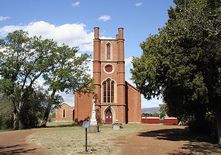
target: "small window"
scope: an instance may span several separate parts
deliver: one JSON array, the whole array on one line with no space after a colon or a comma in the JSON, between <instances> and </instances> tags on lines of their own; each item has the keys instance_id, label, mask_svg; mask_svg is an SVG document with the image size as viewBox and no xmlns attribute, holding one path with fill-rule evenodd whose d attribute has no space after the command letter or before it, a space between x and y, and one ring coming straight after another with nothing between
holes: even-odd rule
<instances>
[{"instance_id":1,"label":"small window","mask_svg":"<svg viewBox=\"0 0 221 155\"><path fill-rule=\"evenodd\" d=\"M107 53L107 60L110 60L111 58L111 54L110 51L111 53L110 49L111 47L110 43L107 43L106 47Z\"/></svg>"},{"instance_id":2,"label":"small window","mask_svg":"<svg viewBox=\"0 0 221 155\"><path fill-rule=\"evenodd\" d=\"M63 109L63 114L62 115L64 119L66 116L65 109Z\"/></svg>"}]
</instances>

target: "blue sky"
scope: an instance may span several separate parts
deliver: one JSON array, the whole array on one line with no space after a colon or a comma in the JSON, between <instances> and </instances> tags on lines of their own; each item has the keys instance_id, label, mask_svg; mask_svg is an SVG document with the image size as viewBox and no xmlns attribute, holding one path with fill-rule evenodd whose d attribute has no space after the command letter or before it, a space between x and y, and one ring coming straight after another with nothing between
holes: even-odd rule
<instances>
[{"instance_id":1,"label":"blue sky","mask_svg":"<svg viewBox=\"0 0 221 155\"><path fill-rule=\"evenodd\" d=\"M92 54L93 27L98 26L100 27L100 35L104 37L115 37L118 27L124 27L125 31L125 49L126 71L126 79L130 81L131 73L130 75L131 62L132 56L137 57L141 55L142 51L139 46L141 42L145 40L150 34L154 34L158 32L158 28L162 28L167 20L168 16L167 11L169 7L174 6L172 0L115 0L40 0L1 0L0 13L0 37L4 37L7 33L17 29L23 29L29 32L30 35L41 35L46 38L52 38L60 43L66 43L71 46L79 46L82 53L85 52ZM148 101L142 98L142 107L150 107L159 106L157 105L163 101L154 100ZM69 94L64 96L66 102L73 103L73 97Z\"/></svg>"}]
</instances>

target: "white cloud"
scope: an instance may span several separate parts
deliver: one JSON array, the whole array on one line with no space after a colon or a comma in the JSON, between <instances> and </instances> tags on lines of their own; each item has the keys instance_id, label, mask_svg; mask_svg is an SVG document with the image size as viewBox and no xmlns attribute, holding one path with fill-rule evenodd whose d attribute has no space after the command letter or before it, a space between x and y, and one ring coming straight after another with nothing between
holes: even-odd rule
<instances>
[{"instance_id":1,"label":"white cloud","mask_svg":"<svg viewBox=\"0 0 221 155\"><path fill-rule=\"evenodd\" d=\"M16 30L23 29L26 27L17 25L16 26L14 25L9 25L7 26L1 27L0 30L0 34L1 36L5 36L10 32L12 32Z\"/></svg>"},{"instance_id":2,"label":"white cloud","mask_svg":"<svg viewBox=\"0 0 221 155\"><path fill-rule=\"evenodd\" d=\"M0 21L4 21L9 19L11 17L5 16L0 16Z\"/></svg>"},{"instance_id":3,"label":"white cloud","mask_svg":"<svg viewBox=\"0 0 221 155\"><path fill-rule=\"evenodd\" d=\"M113 37L112 37L111 37L102 36L98 38L102 39L117 39Z\"/></svg>"},{"instance_id":4,"label":"white cloud","mask_svg":"<svg viewBox=\"0 0 221 155\"><path fill-rule=\"evenodd\" d=\"M5 46L4 48L0 48L0 52L3 52L3 54L6 49Z\"/></svg>"},{"instance_id":5,"label":"white cloud","mask_svg":"<svg viewBox=\"0 0 221 155\"><path fill-rule=\"evenodd\" d=\"M79 7L80 5L80 1L77 1L71 4L73 5L71 6L75 7Z\"/></svg>"},{"instance_id":6,"label":"white cloud","mask_svg":"<svg viewBox=\"0 0 221 155\"><path fill-rule=\"evenodd\" d=\"M111 16L107 15L103 15L99 17L98 20L105 22L111 19Z\"/></svg>"},{"instance_id":7,"label":"white cloud","mask_svg":"<svg viewBox=\"0 0 221 155\"><path fill-rule=\"evenodd\" d=\"M133 58L132 56L125 59L125 66L130 65L131 65Z\"/></svg>"},{"instance_id":8,"label":"white cloud","mask_svg":"<svg viewBox=\"0 0 221 155\"><path fill-rule=\"evenodd\" d=\"M134 4L136 5L134 6L138 7L143 5L143 3L142 2L138 2Z\"/></svg>"},{"instance_id":9,"label":"white cloud","mask_svg":"<svg viewBox=\"0 0 221 155\"><path fill-rule=\"evenodd\" d=\"M85 29L85 25L80 23L78 24L73 23L71 24L65 24L56 26L56 25L43 21L35 21L37 22L32 22L26 25L11 25L5 26L0 28L0 34L1 36L5 36L10 32L12 32L16 30L22 29L25 31L29 32L30 36L34 36L34 35L38 36L42 36L44 38L53 39L59 43L60 44L64 43L72 47L78 46L80 49L80 51L92 51L93 32L89 32Z\"/></svg>"}]
</instances>

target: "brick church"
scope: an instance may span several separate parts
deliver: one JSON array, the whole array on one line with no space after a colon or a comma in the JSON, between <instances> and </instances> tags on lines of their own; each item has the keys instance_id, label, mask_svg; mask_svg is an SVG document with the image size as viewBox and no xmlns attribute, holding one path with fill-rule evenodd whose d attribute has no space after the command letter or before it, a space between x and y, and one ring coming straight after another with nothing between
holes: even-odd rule
<instances>
[{"instance_id":1,"label":"brick church","mask_svg":"<svg viewBox=\"0 0 221 155\"><path fill-rule=\"evenodd\" d=\"M74 96L75 103L73 120L77 121L81 121L88 117L90 117L92 109L92 99L95 98L96 104L97 119L100 123L111 124L117 120L123 123L134 122L141 122L141 96L138 90L126 81L125 80L125 72L124 49L124 28L118 28L118 33L114 39L103 39L99 38L99 28L95 26L94 30L93 57L93 77L95 88L93 93L88 93L76 92ZM63 114L59 114L59 115L65 115Z\"/></svg>"}]
</instances>

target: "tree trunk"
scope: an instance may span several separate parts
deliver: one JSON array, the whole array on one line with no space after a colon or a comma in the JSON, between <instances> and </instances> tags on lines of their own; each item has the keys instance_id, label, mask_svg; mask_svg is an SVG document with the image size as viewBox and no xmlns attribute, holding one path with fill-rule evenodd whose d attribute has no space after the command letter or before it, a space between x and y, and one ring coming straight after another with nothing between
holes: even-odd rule
<instances>
[{"instance_id":1,"label":"tree trunk","mask_svg":"<svg viewBox=\"0 0 221 155\"><path fill-rule=\"evenodd\" d=\"M14 111L13 116L13 128L14 130L18 130L19 128L19 117L17 111Z\"/></svg>"},{"instance_id":2,"label":"tree trunk","mask_svg":"<svg viewBox=\"0 0 221 155\"><path fill-rule=\"evenodd\" d=\"M25 127L21 119L19 117L19 129L24 129Z\"/></svg>"},{"instance_id":3,"label":"tree trunk","mask_svg":"<svg viewBox=\"0 0 221 155\"><path fill-rule=\"evenodd\" d=\"M56 91L57 90L53 90L53 91L50 98L48 102L48 104L45 111L42 123L41 122L41 127L46 127L46 126L50 112L54 98Z\"/></svg>"},{"instance_id":4,"label":"tree trunk","mask_svg":"<svg viewBox=\"0 0 221 155\"><path fill-rule=\"evenodd\" d=\"M220 112L217 112L216 115L217 131L217 136L218 144L220 144L221 146L221 116Z\"/></svg>"},{"instance_id":5,"label":"tree trunk","mask_svg":"<svg viewBox=\"0 0 221 155\"><path fill-rule=\"evenodd\" d=\"M24 129L24 125L22 121L20 116L21 114L20 115L21 111L20 110L16 110L15 112L14 110L13 117L13 129L16 130L20 129Z\"/></svg>"}]
</instances>

